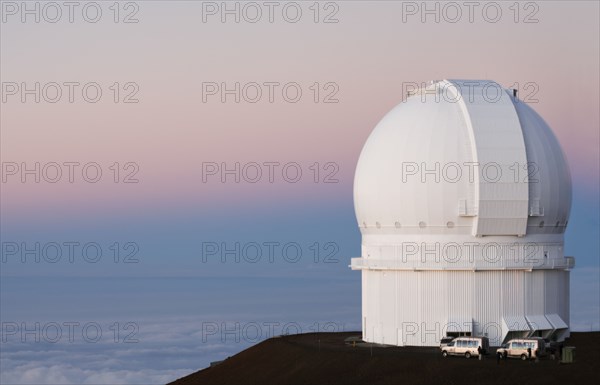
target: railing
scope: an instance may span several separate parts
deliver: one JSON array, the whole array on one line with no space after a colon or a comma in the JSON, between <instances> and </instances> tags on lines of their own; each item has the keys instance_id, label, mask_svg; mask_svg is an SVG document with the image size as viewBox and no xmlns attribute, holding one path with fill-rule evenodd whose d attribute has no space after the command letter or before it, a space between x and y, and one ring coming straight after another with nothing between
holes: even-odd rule
<instances>
[{"instance_id":1,"label":"railing","mask_svg":"<svg viewBox=\"0 0 600 385\"><path fill-rule=\"evenodd\" d=\"M510 259L488 260L483 259L475 260L464 259L455 261L442 259L434 260L408 259L404 260L400 259L382 259L360 258L352 258L350 267L355 270L365 269L376 270L471 270L526 270L549 269L560 269L569 270L573 268L575 264L575 257L564 257L562 258L543 258L527 260Z\"/></svg>"}]
</instances>

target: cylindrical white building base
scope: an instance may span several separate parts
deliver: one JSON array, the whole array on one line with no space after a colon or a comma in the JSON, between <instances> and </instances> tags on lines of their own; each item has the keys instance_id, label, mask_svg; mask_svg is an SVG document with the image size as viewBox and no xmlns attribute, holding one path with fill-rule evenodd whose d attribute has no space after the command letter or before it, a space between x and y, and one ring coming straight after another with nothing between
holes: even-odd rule
<instances>
[{"instance_id":1,"label":"cylindrical white building base","mask_svg":"<svg viewBox=\"0 0 600 385\"><path fill-rule=\"evenodd\" d=\"M561 341L569 335L569 270L564 270L446 271L374 270L362 269L363 339L368 342L404 346L437 346L442 337L462 335L488 336L491 346L498 346L511 338L535 336Z\"/></svg>"}]
</instances>

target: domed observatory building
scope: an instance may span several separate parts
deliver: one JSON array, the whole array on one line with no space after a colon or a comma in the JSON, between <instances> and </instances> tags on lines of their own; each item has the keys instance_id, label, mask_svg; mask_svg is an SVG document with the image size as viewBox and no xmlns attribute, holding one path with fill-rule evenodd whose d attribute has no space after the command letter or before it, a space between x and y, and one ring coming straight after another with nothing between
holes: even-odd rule
<instances>
[{"instance_id":1,"label":"domed observatory building","mask_svg":"<svg viewBox=\"0 0 600 385\"><path fill-rule=\"evenodd\" d=\"M364 341L391 345L436 346L442 337L463 335L488 336L491 346L497 346L512 338L537 336L562 342L569 334L569 276L575 258L564 256L564 235L571 206L571 181L566 159L555 136L542 118L516 95L516 91L503 89L495 82L480 80L442 80L411 90L406 99L383 118L368 138L357 165L354 184L355 211L362 236L362 258L352 258L351 269L362 271L362 328Z\"/></svg>"}]
</instances>

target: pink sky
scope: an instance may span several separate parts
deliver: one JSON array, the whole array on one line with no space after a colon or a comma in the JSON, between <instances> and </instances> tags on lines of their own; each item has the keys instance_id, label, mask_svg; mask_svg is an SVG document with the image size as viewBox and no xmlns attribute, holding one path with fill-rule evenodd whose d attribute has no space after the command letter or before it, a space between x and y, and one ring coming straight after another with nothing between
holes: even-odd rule
<instances>
[{"instance_id":1,"label":"pink sky","mask_svg":"<svg viewBox=\"0 0 600 385\"><path fill-rule=\"evenodd\" d=\"M554 2L538 4L537 23L516 23L506 4L503 17L498 23L488 23L476 12L474 23L420 22L417 14L402 22L402 3L382 2L370 5L365 2L338 3L337 24L314 23L307 3L302 5L306 16L299 22L220 23L217 17L202 23L202 9L199 3L179 2L167 8L156 2L141 2L137 24L114 24L108 19L94 25L86 22L23 24L12 18L2 25L2 82L32 83L97 82L103 89L103 98L96 104L85 103L77 93L75 103L60 102L22 103L13 95L2 106L2 162L99 162L105 171L112 163L138 163L140 184L89 183L23 184L11 179L3 185L3 212L15 213L51 205L73 208L120 205L210 205L212 201L250 199L296 199L307 194L316 200L335 199L351 187L355 163L364 141L380 118L403 98L402 83L445 78L492 79L507 87L517 83L522 96L534 90L525 87L535 83L537 103L530 104L549 122L567 154L577 190L598 194L599 115L598 4L594 2ZM338 183L332 186L306 179L291 185L285 182L234 185L215 182L201 183L203 162L293 162L302 163L305 172L313 162L339 164ZM303 88L303 98L297 103L288 103L277 93L273 104L264 97L257 103L220 103L218 96L209 96L207 104L202 101L202 82L233 83L296 82ZM139 84L138 104L113 103L110 87L114 82ZM337 83L339 104L313 103L311 84Z\"/></svg>"}]
</instances>

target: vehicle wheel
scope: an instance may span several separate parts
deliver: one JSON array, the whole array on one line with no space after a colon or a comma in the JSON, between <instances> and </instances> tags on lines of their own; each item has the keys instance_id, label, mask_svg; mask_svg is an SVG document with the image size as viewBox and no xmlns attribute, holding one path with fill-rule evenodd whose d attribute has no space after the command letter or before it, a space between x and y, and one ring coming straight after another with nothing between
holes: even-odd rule
<instances>
[{"instance_id":1,"label":"vehicle wheel","mask_svg":"<svg viewBox=\"0 0 600 385\"><path fill-rule=\"evenodd\" d=\"M466 352L465 354L465 358L469 359L471 357L471 353L470 352Z\"/></svg>"},{"instance_id":2,"label":"vehicle wheel","mask_svg":"<svg viewBox=\"0 0 600 385\"><path fill-rule=\"evenodd\" d=\"M443 351L442 354L443 357L447 357L448 355L447 351Z\"/></svg>"},{"instance_id":3,"label":"vehicle wheel","mask_svg":"<svg viewBox=\"0 0 600 385\"><path fill-rule=\"evenodd\" d=\"M525 361L526 359L527 361L527 355L526 354L522 354L521 356L521 360Z\"/></svg>"}]
</instances>

